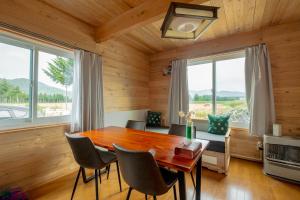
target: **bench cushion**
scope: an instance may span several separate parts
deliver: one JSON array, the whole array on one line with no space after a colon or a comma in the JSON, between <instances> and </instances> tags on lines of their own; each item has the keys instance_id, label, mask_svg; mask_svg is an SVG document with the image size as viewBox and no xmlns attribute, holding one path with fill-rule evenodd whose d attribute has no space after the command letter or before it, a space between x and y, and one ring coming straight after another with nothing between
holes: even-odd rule
<instances>
[{"instance_id":1,"label":"bench cushion","mask_svg":"<svg viewBox=\"0 0 300 200\"><path fill-rule=\"evenodd\" d=\"M212 134L207 132L201 131L197 131L196 134L196 138L199 139L209 140L210 142L207 148L207 150L212 151L223 153L225 153L225 137L224 135L220 135Z\"/></svg>"},{"instance_id":2,"label":"bench cushion","mask_svg":"<svg viewBox=\"0 0 300 200\"><path fill-rule=\"evenodd\" d=\"M212 134L207 132L201 131L196 131L196 138L198 139L202 139L212 141L216 141L225 142L225 137L224 135L220 135Z\"/></svg>"}]
</instances>

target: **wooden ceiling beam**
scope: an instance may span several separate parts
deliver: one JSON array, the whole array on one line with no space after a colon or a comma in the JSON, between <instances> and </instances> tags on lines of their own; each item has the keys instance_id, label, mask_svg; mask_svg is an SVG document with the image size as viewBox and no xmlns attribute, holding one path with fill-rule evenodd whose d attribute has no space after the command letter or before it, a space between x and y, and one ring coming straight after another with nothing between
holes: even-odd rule
<instances>
[{"instance_id":1,"label":"wooden ceiling beam","mask_svg":"<svg viewBox=\"0 0 300 200\"><path fill-rule=\"evenodd\" d=\"M135 28L154 22L160 19L165 15L170 4L171 0L146 0L145 2L129 10L109 21L105 23L96 29L96 42L102 42L112 38L118 36ZM179 2L190 3L196 0L174 0ZM197 5L205 2L209 0L197 0Z\"/></svg>"}]
</instances>

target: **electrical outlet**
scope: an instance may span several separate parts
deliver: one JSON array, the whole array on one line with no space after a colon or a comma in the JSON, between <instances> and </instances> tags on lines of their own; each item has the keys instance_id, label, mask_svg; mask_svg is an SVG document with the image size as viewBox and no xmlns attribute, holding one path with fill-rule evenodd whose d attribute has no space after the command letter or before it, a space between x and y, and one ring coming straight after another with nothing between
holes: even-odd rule
<instances>
[{"instance_id":1,"label":"electrical outlet","mask_svg":"<svg viewBox=\"0 0 300 200\"><path fill-rule=\"evenodd\" d=\"M258 141L256 145L256 149L259 150L263 150L263 143L260 141Z\"/></svg>"}]
</instances>

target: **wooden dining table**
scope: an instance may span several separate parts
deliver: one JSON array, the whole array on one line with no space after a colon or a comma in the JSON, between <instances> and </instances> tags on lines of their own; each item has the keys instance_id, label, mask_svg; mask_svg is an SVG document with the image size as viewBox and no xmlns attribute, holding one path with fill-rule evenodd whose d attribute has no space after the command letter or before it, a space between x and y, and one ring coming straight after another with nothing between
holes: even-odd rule
<instances>
[{"instance_id":1,"label":"wooden dining table","mask_svg":"<svg viewBox=\"0 0 300 200\"><path fill-rule=\"evenodd\" d=\"M201 142L202 146L201 150L193 159L189 159L181 158L174 156L174 151L175 147L180 145L186 142L186 138L178 136L137 130L125 128L117 127L108 127L104 128L93 130L78 133L79 135L89 137L96 146L102 147L107 149L111 151L114 151L113 143L130 150L149 151L153 153L155 159L160 166L166 167L177 171L179 184L179 188L180 200L187 200L185 177L185 172L190 173L196 166L196 200L200 200L201 196L201 178L202 158L202 154L210 142L206 140L196 140Z\"/></svg>"}]
</instances>

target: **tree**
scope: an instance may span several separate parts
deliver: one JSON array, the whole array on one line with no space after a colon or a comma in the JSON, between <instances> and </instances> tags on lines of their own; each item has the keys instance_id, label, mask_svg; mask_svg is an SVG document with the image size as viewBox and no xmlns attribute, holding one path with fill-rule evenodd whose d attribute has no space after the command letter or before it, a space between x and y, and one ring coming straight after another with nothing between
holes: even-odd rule
<instances>
[{"instance_id":1,"label":"tree","mask_svg":"<svg viewBox=\"0 0 300 200\"><path fill-rule=\"evenodd\" d=\"M200 96L197 94L195 94L193 99L195 103L196 102L200 100Z\"/></svg>"},{"instance_id":2,"label":"tree","mask_svg":"<svg viewBox=\"0 0 300 200\"><path fill-rule=\"evenodd\" d=\"M28 99L28 95L26 95L22 90L21 92L20 88L11 84L5 79L0 79L0 101L8 103L7 102L11 103L13 102L17 103L27 101Z\"/></svg>"},{"instance_id":3,"label":"tree","mask_svg":"<svg viewBox=\"0 0 300 200\"><path fill-rule=\"evenodd\" d=\"M67 110L68 92L68 88L73 82L73 67L74 63L73 59L68 58L56 57L56 58L51 61L53 62L48 62L48 68L47 70L43 69L44 73L55 82L65 87L65 102L66 108Z\"/></svg>"}]
</instances>

